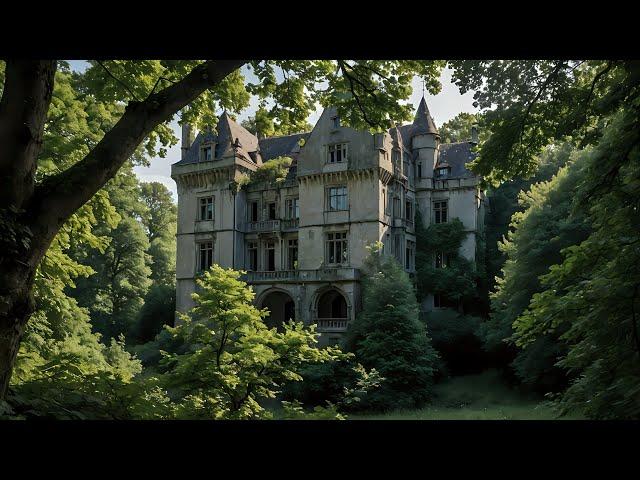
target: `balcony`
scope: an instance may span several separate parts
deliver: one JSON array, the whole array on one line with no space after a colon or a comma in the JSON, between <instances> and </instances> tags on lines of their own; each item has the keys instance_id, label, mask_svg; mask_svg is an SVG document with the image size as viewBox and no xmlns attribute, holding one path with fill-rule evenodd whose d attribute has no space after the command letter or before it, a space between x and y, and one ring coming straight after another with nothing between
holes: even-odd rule
<instances>
[{"instance_id":1,"label":"balcony","mask_svg":"<svg viewBox=\"0 0 640 480\"><path fill-rule=\"evenodd\" d=\"M290 219L285 219L281 220L281 227L282 231L290 231L297 230L299 226L299 219L297 218L294 218Z\"/></svg>"},{"instance_id":2,"label":"balcony","mask_svg":"<svg viewBox=\"0 0 640 480\"><path fill-rule=\"evenodd\" d=\"M243 279L250 284L262 283L291 282L301 283L308 282L354 281L360 278L359 270L354 268L340 267L335 268L323 268L312 270L286 270L264 271L248 271Z\"/></svg>"},{"instance_id":3,"label":"balcony","mask_svg":"<svg viewBox=\"0 0 640 480\"><path fill-rule=\"evenodd\" d=\"M343 332L347 330L348 318L316 318L317 330L319 332Z\"/></svg>"},{"instance_id":4,"label":"balcony","mask_svg":"<svg viewBox=\"0 0 640 480\"><path fill-rule=\"evenodd\" d=\"M280 220L265 220L261 221L248 222L245 224L245 228L246 232L275 232L280 230Z\"/></svg>"}]
</instances>

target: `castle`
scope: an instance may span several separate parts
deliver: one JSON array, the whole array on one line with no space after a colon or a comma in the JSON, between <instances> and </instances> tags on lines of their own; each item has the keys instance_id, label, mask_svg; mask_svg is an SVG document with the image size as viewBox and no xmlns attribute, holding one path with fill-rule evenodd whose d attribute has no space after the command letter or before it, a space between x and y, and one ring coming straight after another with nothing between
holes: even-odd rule
<instances>
[{"instance_id":1,"label":"castle","mask_svg":"<svg viewBox=\"0 0 640 480\"><path fill-rule=\"evenodd\" d=\"M342 126L335 108L326 108L311 132L292 135L259 139L224 113L220 116L216 131L201 131L194 140L189 125L182 126L182 160L172 165L172 178L176 181L178 194L177 267L177 310L184 313L191 308L196 276L213 263L247 272L245 278L256 293L255 303L270 310L269 324L276 325L291 318L317 324L323 343L335 342L361 309L360 270L367 253L366 246L377 241L382 241L384 254L394 256L410 274L415 271L415 214L418 209L425 224L445 222L457 216L468 231L459 253L469 259L475 259L477 237L483 229L485 196L479 186L480 178L464 167L473 157L472 148L478 139L475 127L470 142L443 144L423 97L416 112L413 123L393 128L384 133L374 134ZM288 157L293 159L284 182L252 183L238 189L238 183L265 163L277 157ZM431 295L421 304L424 311L445 307L440 299ZM446 267L446 259L435 259Z\"/></svg>"}]
</instances>

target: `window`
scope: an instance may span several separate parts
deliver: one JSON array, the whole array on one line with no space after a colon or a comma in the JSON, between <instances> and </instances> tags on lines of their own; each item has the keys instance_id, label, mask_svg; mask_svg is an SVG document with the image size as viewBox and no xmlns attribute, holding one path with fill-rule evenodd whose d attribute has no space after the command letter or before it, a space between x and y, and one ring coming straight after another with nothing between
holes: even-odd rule
<instances>
[{"instance_id":1,"label":"window","mask_svg":"<svg viewBox=\"0 0 640 480\"><path fill-rule=\"evenodd\" d=\"M415 248L415 242L407 240L406 244L405 263L405 269L410 271L414 271Z\"/></svg>"},{"instance_id":2,"label":"window","mask_svg":"<svg viewBox=\"0 0 640 480\"><path fill-rule=\"evenodd\" d=\"M399 150L394 149L392 152L392 161L393 165L399 167L400 158L400 154L401 155Z\"/></svg>"},{"instance_id":3,"label":"window","mask_svg":"<svg viewBox=\"0 0 640 480\"><path fill-rule=\"evenodd\" d=\"M298 239L290 239L288 242L288 269L293 270L297 268L298 254Z\"/></svg>"},{"instance_id":4,"label":"window","mask_svg":"<svg viewBox=\"0 0 640 480\"><path fill-rule=\"evenodd\" d=\"M336 129L340 128L340 120L338 116L336 116L331 118L331 124L333 129Z\"/></svg>"},{"instance_id":5,"label":"window","mask_svg":"<svg viewBox=\"0 0 640 480\"><path fill-rule=\"evenodd\" d=\"M399 261L397 262L402 263L402 257L401 248L402 240L401 235L394 235L394 257Z\"/></svg>"},{"instance_id":6,"label":"window","mask_svg":"<svg viewBox=\"0 0 640 480\"><path fill-rule=\"evenodd\" d=\"M347 201L347 186L341 186L339 187L332 187L328 188L328 210L331 211L348 210Z\"/></svg>"},{"instance_id":7,"label":"window","mask_svg":"<svg viewBox=\"0 0 640 480\"><path fill-rule=\"evenodd\" d=\"M390 192L388 192L388 196L386 204L385 213L389 215L391 214L392 200L392 193Z\"/></svg>"},{"instance_id":8,"label":"window","mask_svg":"<svg viewBox=\"0 0 640 480\"><path fill-rule=\"evenodd\" d=\"M347 263L348 259L347 251L348 247L347 240L347 232L327 233L327 255L326 260L328 264L338 264Z\"/></svg>"},{"instance_id":9,"label":"window","mask_svg":"<svg viewBox=\"0 0 640 480\"><path fill-rule=\"evenodd\" d=\"M328 145L328 156L327 163L339 163L345 161L347 158L347 143L341 144Z\"/></svg>"},{"instance_id":10,"label":"window","mask_svg":"<svg viewBox=\"0 0 640 480\"><path fill-rule=\"evenodd\" d=\"M198 272L202 272L210 268L213 263L213 242L203 242L198 244Z\"/></svg>"},{"instance_id":11,"label":"window","mask_svg":"<svg viewBox=\"0 0 640 480\"><path fill-rule=\"evenodd\" d=\"M202 161L211 161L212 159L212 155L213 149L211 144L207 144L209 145L204 145L202 148Z\"/></svg>"},{"instance_id":12,"label":"window","mask_svg":"<svg viewBox=\"0 0 640 480\"><path fill-rule=\"evenodd\" d=\"M248 209L249 217L249 221L254 222L258 221L258 203L257 201L253 201L249 203L249 211Z\"/></svg>"},{"instance_id":13,"label":"window","mask_svg":"<svg viewBox=\"0 0 640 480\"><path fill-rule=\"evenodd\" d=\"M286 218L291 219L299 219L299 198L293 198L285 200Z\"/></svg>"},{"instance_id":14,"label":"window","mask_svg":"<svg viewBox=\"0 0 640 480\"><path fill-rule=\"evenodd\" d=\"M268 206L268 219L271 220L275 220L276 218L276 203L269 203Z\"/></svg>"},{"instance_id":15,"label":"window","mask_svg":"<svg viewBox=\"0 0 640 480\"><path fill-rule=\"evenodd\" d=\"M449 260L448 255L442 252L437 252L435 258L435 268L445 268L449 266Z\"/></svg>"},{"instance_id":16,"label":"window","mask_svg":"<svg viewBox=\"0 0 640 480\"><path fill-rule=\"evenodd\" d=\"M393 200L393 216L396 218L401 218L402 214L401 209L400 197L394 197Z\"/></svg>"},{"instance_id":17,"label":"window","mask_svg":"<svg viewBox=\"0 0 640 480\"><path fill-rule=\"evenodd\" d=\"M444 167L436 169L436 178L441 178L446 177L449 173L450 168L448 167Z\"/></svg>"},{"instance_id":18,"label":"window","mask_svg":"<svg viewBox=\"0 0 640 480\"><path fill-rule=\"evenodd\" d=\"M422 178L422 162L418 162L417 165L417 176L418 178Z\"/></svg>"},{"instance_id":19,"label":"window","mask_svg":"<svg viewBox=\"0 0 640 480\"><path fill-rule=\"evenodd\" d=\"M248 242L248 270L253 271L258 271L258 242Z\"/></svg>"},{"instance_id":20,"label":"window","mask_svg":"<svg viewBox=\"0 0 640 480\"><path fill-rule=\"evenodd\" d=\"M437 223L447 223L447 201L446 200L442 201L438 201L434 202L434 214L435 216L434 221L437 225Z\"/></svg>"},{"instance_id":21,"label":"window","mask_svg":"<svg viewBox=\"0 0 640 480\"><path fill-rule=\"evenodd\" d=\"M267 271L275 271L275 242L267 242L265 252L265 262Z\"/></svg>"},{"instance_id":22,"label":"window","mask_svg":"<svg viewBox=\"0 0 640 480\"><path fill-rule=\"evenodd\" d=\"M199 220L213 220L214 208L213 197L204 197L199 200L200 209Z\"/></svg>"},{"instance_id":23,"label":"window","mask_svg":"<svg viewBox=\"0 0 640 480\"><path fill-rule=\"evenodd\" d=\"M410 222L413 222L413 203L411 200L407 200L409 201L406 201L405 210L406 219Z\"/></svg>"}]
</instances>

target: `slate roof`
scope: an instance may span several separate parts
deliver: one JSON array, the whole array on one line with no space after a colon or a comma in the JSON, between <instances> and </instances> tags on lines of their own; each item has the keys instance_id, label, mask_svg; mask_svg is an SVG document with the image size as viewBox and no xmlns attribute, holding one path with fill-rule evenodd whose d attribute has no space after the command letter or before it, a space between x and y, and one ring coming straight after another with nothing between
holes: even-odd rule
<instances>
[{"instance_id":1,"label":"slate roof","mask_svg":"<svg viewBox=\"0 0 640 480\"><path fill-rule=\"evenodd\" d=\"M299 151L299 142L302 137L306 142L311 132L303 133L284 136L266 138L259 140L260 151L263 162L281 156L287 156L296 155Z\"/></svg>"},{"instance_id":2,"label":"slate roof","mask_svg":"<svg viewBox=\"0 0 640 480\"><path fill-rule=\"evenodd\" d=\"M451 172L448 178L468 178L473 177L476 175L466 168L465 164L471 161L475 158L476 154L470 151L474 144L467 142L457 142L459 143L440 144L439 149L439 156L438 165L446 163L451 167Z\"/></svg>"}]
</instances>

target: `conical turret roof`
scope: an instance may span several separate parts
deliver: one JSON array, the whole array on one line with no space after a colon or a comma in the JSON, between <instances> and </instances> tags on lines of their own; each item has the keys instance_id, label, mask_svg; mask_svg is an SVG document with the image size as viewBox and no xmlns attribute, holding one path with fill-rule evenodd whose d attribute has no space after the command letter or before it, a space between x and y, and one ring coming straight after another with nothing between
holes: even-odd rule
<instances>
[{"instance_id":1,"label":"conical turret roof","mask_svg":"<svg viewBox=\"0 0 640 480\"><path fill-rule=\"evenodd\" d=\"M438 131L428 109L425 98L423 97L416 112L413 124L415 128L414 127L413 135L420 134L438 134Z\"/></svg>"}]
</instances>

